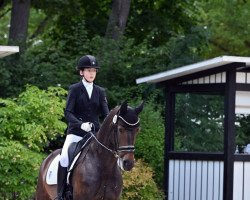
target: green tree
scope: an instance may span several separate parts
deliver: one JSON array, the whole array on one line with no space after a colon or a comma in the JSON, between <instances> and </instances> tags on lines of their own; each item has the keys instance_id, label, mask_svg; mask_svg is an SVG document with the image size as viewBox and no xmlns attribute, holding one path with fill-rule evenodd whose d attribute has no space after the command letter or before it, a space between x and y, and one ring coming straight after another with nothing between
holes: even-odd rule
<instances>
[{"instance_id":1,"label":"green tree","mask_svg":"<svg viewBox=\"0 0 250 200\"><path fill-rule=\"evenodd\" d=\"M216 95L212 95L192 94L186 93L188 94L178 94L176 98L175 121L175 151L186 151L190 152L194 151L205 152L223 152L223 146L224 142L223 138L224 128L224 105L223 107L224 100L224 96Z\"/></svg>"},{"instance_id":2,"label":"green tree","mask_svg":"<svg viewBox=\"0 0 250 200\"><path fill-rule=\"evenodd\" d=\"M106 31L106 37L114 39L119 39L124 33L126 26L130 8L130 4L131 0L113 0L111 13L110 13Z\"/></svg>"},{"instance_id":3,"label":"green tree","mask_svg":"<svg viewBox=\"0 0 250 200\"><path fill-rule=\"evenodd\" d=\"M248 1L236 0L238 1L229 0L231 1L219 1L211 0L209 1L203 1L202 6L206 14L204 25L207 29L211 37L209 43L210 49L206 52L206 57L214 57L222 55L247 56L249 56L250 37L249 34L250 28L248 25L248 20L247 20L250 16L250 2Z\"/></svg>"},{"instance_id":4,"label":"green tree","mask_svg":"<svg viewBox=\"0 0 250 200\"><path fill-rule=\"evenodd\" d=\"M8 33L9 29L8 25L10 21L10 17L11 7L8 3L8 5L5 5L5 2L0 9L0 22L1 20L0 27L0 44L3 45L8 43Z\"/></svg>"},{"instance_id":5,"label":"green tree","mask_svg":"<svg viewBox=\"0 0 250 200\"><path fill-rule=\"evenodd\" d=\"M16 98L12 99L0 99L0 151L0 182L1 186L0 191L0 199L27 199L31 197L35 190L39 167L44 157L45 157L44 150L49 144L50 140L55 140L57 136L63 134L66 127L66 124L62 121L63 117L63 110L65 102L65 97L66 91L61 88L50 87L48 90L41 90L34 86L27 86L26 90Z\"/></svg>"},{"instance_id":6,"label":"green tree","mask_svg":"<svg viewBox=\"0 0 250 200\"><path fill-rule=\"evenodd\" d=\"M175 0L166 1L162 0L150 1L144 1L132 1L131 6L130 17L128 21L127 36L134 38L136 41L136 43L139 43L148 37L148 39L153 46L159 46L167 42L171 38L181 34L184 35L190 32L190 29L197 25L199 21L202 21L202 10L197 1L193 0L189 1Z\"/></svg>"},{"instance_id":7,"label":"green tree","mask_svg":"<svg viewBox=\"0 0 250 200\"><path fill-rule=\"evenodd\" d=\"M11 16L9 32L9 39L8 43L12 45L18 45L21 47L21 51L24 51L25 46L26 48L26 44L28 33L28 27L30 8L31 0L20 1L18 0L13 0L12 3Z\"/></svg>"},{"instance_id":8,"label":"green tree","mask_svg":"<svg viewBox=\"0 0 250 200\"><path fill-rule=\"evenodd\" d=\"M237 145L241 148L242 148L248 144L250 143L250 125L249 121L250 119L250 115L237 115L236 118L236 145Z\"/></svg>"}]
</instances>

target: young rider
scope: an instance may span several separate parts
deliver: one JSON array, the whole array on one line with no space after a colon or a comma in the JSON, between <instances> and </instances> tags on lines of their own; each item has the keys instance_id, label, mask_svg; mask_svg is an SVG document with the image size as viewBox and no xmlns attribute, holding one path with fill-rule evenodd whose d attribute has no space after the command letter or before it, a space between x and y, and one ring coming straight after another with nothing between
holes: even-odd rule
<instances>
[{"instance_id":1,"label":"young rider","mask_svg":"<svg viewBox=\"0 0 250 200\"><path fill-rule=\"evenodd\" d=\"M67 134L61 153L59 163L58 170L57 193L58 193L57 200L63 200L63 196L66 183L67 168L69 164L68 152L68 148L71 143L80 141L87 133L93 129L97 132L100 126L99 121L100 116L106 117L108 115L109 111L108 105L105 92L103 88L93 83L96 77L96 74L99 68L98 64L95 57L90 55L85 55L79 59L77 66L77 70L82 78L81 81L70 86L67 99L65 111L65 117L68 123Z\"/></svg>"}]
</instances>

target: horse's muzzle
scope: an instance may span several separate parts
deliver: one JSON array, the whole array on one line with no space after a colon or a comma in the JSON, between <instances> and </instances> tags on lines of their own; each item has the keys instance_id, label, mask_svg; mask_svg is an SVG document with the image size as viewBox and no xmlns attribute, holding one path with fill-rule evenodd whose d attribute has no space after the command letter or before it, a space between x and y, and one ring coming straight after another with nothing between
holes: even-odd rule
<instances>
[{"instance_id":1,"label":"horse's muzzle","mask_svg":"<svg viewBox=\"0 0 250 200\"><path fill-rule=\"evenodd\" d=\"M124 153L123 155L119 155L121 156L119 157L117 162L120 168L125 171L130 171L134 166L135 161L134 156L134 154L132 153Z\"/></svg>"},{"instance_id":2,"label":"horse's muzzle","mask_svg":"<svg viewBox=\"0 0 250 200\"><path fill-rule=\"evenodd\" d=\"M125 171L130 171L134 166L134 160L124 160L123 163L123 167Z\"/></svg>"}]
</instances>

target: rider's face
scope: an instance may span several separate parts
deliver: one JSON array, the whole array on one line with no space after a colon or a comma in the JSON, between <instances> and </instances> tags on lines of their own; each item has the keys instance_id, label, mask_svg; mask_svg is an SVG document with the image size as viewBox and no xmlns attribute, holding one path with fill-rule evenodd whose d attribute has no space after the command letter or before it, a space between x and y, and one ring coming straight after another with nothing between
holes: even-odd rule
<instances>
[{"instance_id":1,"label":"rider's face","mask_svg":"<svg viewBox=\"0 0 250 200\"><path fill-rule=\"evenodd\" d=\"M81 75L87 80L85 81L92 82L94 81L96 76L97 70L96 68L86 68L82 70L80 70L80 75Z\"/></svg>"}]
</instances>

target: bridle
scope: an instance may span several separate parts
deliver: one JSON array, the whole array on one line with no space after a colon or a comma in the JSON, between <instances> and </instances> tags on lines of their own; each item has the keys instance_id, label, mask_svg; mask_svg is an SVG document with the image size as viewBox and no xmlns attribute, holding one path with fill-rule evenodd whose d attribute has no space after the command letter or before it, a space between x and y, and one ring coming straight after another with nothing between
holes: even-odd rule
<instances>
[{"instance_id":1,"label":"bridle","mask_svg":"<svg viewBox=\"0 0 250 200\"><path fill-rule=\"evenodd\" d=\"M118 119L120 119L126 124L132 127L134 126L138 126L138 125L140 121L139 117L137 121L137 122L132 124L132 123L127 122L123 117L119 115L119 111L118 110L118 114L116 114L113 118L113 123L115 127L115 135L114 133L116 145L116 149L118 153L123 152L134 152L135 150L135 149L134 145L119 146L119 138L118 138L119 136L117 132L118 132L118 123L117 125Z\"/></svg>"},{"instance_id":2,"label":"bridle","mask_svg":"<svg viewBox=\"0 0 250 200\"><path fill-rule=\"evenodd\" d=\"M133 145L119 146L118 126L117 121L118 123L118 119L120 119L126 124L133 127L134 126L138 126L139 122L140 122L140 118L138 118L137 122L132 124L132 123L127 122L124 118L119 115L119 110L116 115L115 114L112 121L114 128L115 146L116 146L115 150L113 150L109 148L100 142L96 137L93 132L90 132L92 138L93 137L96 141L97 143L105 149L111 152L116 158L120 158L119 153L122 152L134 152L135 150L135 146Z\"/></svg>"}]
</instances>

